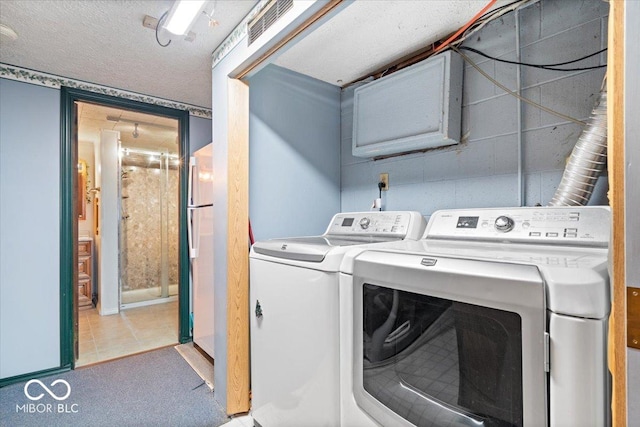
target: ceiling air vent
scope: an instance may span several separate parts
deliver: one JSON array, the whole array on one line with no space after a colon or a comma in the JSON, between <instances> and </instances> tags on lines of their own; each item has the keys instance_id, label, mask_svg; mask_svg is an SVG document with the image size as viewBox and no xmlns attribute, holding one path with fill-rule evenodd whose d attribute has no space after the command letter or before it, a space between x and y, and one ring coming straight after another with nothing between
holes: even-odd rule
<instances>
[{"instance_id":1,"label":"ceiling air vent","mask_svg":"<svg viewBox=\"0 0 640 427\"><path fill-rule=\"evenodd\" d=\"M266 6L264 10L253 19L248 25L248 33L249 39L248 44L250 45L289 10L293 7L293 0L273 0Z\"/></svg>"}]
</instances>

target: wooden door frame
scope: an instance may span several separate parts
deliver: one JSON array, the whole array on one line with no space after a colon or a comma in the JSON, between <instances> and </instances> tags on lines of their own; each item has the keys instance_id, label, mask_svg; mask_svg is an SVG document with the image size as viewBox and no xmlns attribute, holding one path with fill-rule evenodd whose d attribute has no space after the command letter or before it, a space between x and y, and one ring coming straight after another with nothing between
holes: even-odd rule
<instances>
[{"instance_id":1,"label":"wooden door frame","mask_svg":"<svg viewBox=\"0 0 640 427\"><path fill-rule=\"evenodd\" d=\"M627 321L626 298L625 260L625 137L624 79L625 63L624 57L625 43L624 35L625 29L624 0L615 0L610 2L608 31L607 78L608 105L607 118L608 124L609 198L612 211L611 261L612 305L609 326L609 339L608 362L613 379L612 396L612 425L618 427L627 426L627 334L626 327Z\"/></svg>"},{"instance_id":2,"label":"wooden door frame","mask_svg":"<svg viewBox=\"0 0 640 427\"><path fill-rule=\"evenodd\" d=\"M227 82L228 94L228 185L227 204L228 208L227 225L227 337L227 414L248 412L250 408L249 311L249 260L248 239L249 195L249 86L241 80L229 78Z\"/></svg>"}]
</instances>

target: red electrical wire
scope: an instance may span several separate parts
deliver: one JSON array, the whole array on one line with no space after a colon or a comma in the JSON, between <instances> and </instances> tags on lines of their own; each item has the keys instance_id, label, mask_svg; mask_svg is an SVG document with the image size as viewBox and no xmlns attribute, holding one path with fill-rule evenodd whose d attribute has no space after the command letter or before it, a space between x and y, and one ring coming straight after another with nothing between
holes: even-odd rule
<instances>
[{"instance_id":1,"label":"red electrical wire","mask_svg":"<svg viewBox=\"0 0 640 427\"><path fill-rule=\"evenodd\" d=\"M248 224L249 238L250 243L252 246L255 242L253 233L250 220L249 220Z\"/></svg>"},{"instance_id":2,"label":"red electrical wire","mask_svg":"<svg viewBox=\"0 0 640 427\"><path fill-rule=\"evenodd\" d=\"M450 44L454 40L474 23L492 6L498 1L496 0L490 0L488 4L481 10L466 24L444 42L436 48L434 49L434 53L439 51Z\"/></svg>"}]
</instances>

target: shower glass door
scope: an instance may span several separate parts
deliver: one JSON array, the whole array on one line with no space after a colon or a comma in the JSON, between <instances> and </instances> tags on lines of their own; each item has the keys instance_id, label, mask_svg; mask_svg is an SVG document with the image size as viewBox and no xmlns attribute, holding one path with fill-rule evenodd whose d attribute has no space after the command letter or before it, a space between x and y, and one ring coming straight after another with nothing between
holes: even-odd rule
<instances>
[{"instance_id":1,"label":"shower glass door","mask_svg":"<svg viewBox=\"0 0 640 427\"><path fill-rule=\"evenodd\" d=\"M120 305L123 309L177 300L178 290L178 232L178 203L179 165L177 143L173 153L169 150L161 151L143 150L127 146L121 142L120 153L120 209L121 213L120 228Z\"/></svg>"}]
</instances>

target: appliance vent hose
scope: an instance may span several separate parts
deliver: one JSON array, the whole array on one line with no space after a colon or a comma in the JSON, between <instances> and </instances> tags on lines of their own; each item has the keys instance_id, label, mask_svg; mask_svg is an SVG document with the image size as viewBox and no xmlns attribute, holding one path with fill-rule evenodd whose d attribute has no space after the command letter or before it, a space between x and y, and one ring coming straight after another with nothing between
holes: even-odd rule
<instances>
[{"instance_id":1,"label":"appliance vent hose","mask_svg":"<svg viewBox=\"0 0 640 427\"><path fill-rule=\"evenodd\" d=\"M607 96L606 91L601 91L598 100L584 129L574 147L564 172L559 186L548 206L582 206L588 203L599 175L605 170L607 162Z\"/></svg>"}]
</instances>

